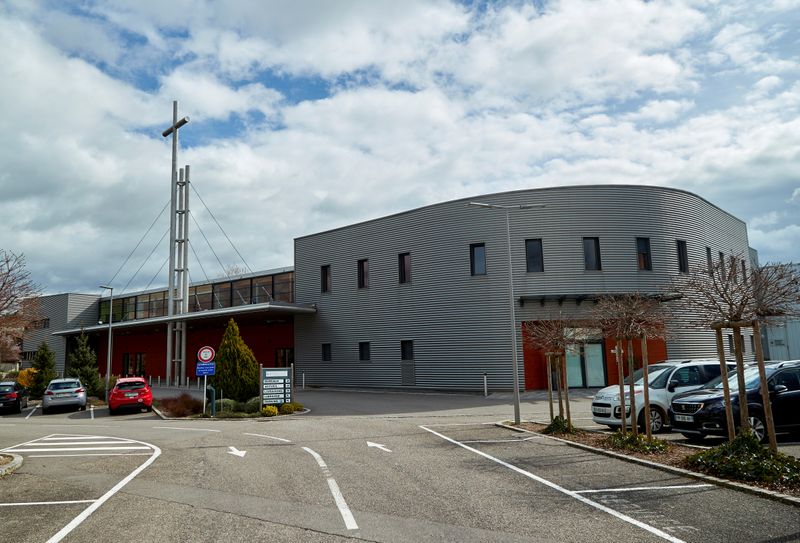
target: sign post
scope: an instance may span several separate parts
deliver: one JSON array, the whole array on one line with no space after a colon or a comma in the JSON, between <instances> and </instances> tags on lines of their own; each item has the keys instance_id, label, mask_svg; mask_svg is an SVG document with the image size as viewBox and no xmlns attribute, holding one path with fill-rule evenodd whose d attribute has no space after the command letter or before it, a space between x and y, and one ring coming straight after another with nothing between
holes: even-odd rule
<instances>
[{"instance_id":1,"label":"sign post","mask_svg":"<svg viewBox=\"0 0 800 543\"><path fill-rule=\"evenodd\" d=\"M262 407L266 405L278 405L292 402L292 381L289 368L265 368L261 367L261 403Z\"/></svg>"},{"instance_id":2,"label":"sign post","mask_svg":"<svg viewBox=\"0 0 800 543\"><path fill-rule=\"evenodd\" d=\"M204 380L203 393L203 412L205 415L206 406L207 380L207 376L211 375L211 376L215 375L215 350L209 346L205 346L200 348L197 355L198 361L196 364L196 377L203 376Z\"/></svg>"}]
</instances>

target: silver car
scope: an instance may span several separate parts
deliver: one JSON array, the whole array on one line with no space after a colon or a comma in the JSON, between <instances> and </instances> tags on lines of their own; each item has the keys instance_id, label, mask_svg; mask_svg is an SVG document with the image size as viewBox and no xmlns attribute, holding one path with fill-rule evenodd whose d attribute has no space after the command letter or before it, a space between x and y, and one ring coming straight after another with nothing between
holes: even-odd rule
<instances>
[{"instance_id":1,"label":"silver car","mask_svg":"<svg viewBox=\"0 0 800 543\"><path fill-rule=\"evenodd\" d=\"M42 408L42 412L46 414L51 408L65 406L69 406L78 407L79 410L85 410L87 401L86 390L78 378L61 378L52 380L48 385L43 397Z\"/></svg>"}]
</instances>

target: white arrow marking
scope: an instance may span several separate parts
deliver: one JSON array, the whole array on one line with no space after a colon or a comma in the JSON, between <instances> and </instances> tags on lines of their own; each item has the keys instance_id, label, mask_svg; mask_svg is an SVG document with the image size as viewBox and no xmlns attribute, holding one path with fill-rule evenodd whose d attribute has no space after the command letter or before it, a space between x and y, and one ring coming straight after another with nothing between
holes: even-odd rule
<instances>
[{"instance_id":1,"label":"white arrow marking","mask_svg":"<svg viewBox=\"0 0 800 543\"><path fill-rule=\"evenodd\" d=\"M230 451L229 449L228 453L231 454L235 455L239 457L244 457L246 453L246 451L241 451L232 446L229 446Z\"/></svg>"},{"instance_id":2,"label":"white arrow marking","mask_svg":"<svg viewBox=\"0 0 800 543\"><path fill-rule=\"evenodd\" d=\"M373 447L377 448L386 452L391 452L389 453L393 452L384 445L367 441L368 448L369 447Z\"/></svg>"}]
</instances>

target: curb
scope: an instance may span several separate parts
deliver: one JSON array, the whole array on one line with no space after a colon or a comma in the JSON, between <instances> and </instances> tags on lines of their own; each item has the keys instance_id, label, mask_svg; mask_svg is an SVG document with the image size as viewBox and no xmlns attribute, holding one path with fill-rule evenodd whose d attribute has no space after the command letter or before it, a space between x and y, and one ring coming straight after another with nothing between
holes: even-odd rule
<instances>
[{"instance_id":1,"label":"curb","mask_svg":"<svg viewBox=\"0 0 800 543\"><path fill-rule=\"evenodd\" d=\"M741 491L790 505L800 507L800 498L761 488L684 469L634 457L603 449L598 448L587 445L524 429L510 426L498 421L495 426L506 428L518 432L529 433L566 444L570 446L621 460L646 466L663 471L715 484L715 485Z\"/></svg>"},{"instance_id":2,"label":"curb","mask_svg":"<svg viewBox=\"0 0 800 543\"><path fill-rule=\"evenodd\" d=\"M23 457L12 453L1 453L4 455L11 456L13 461L0 467L0 478L1 478L13 472L23 465Z\"/></svg>"},{"instance_id":3,"label":"curb","mask_svg":"<svg viewBox=\"0 0 800 543\"><path fill-rule=\"evenodd\" d=\"M312 411L308 408L304 408L303 410L297 411L289 415L285 415L273 417L256 417L234 418L221 418L215 417L201 418L179 417L170 417L166 415L154 406L151 409L163 420L186 421L200 420L205 421L211 420L214 421L246 421L246 420L259 422L258 421L267 422L271 420L276 420L282 417L297 415L304 415Z\"/></svg>"}]
</instances>

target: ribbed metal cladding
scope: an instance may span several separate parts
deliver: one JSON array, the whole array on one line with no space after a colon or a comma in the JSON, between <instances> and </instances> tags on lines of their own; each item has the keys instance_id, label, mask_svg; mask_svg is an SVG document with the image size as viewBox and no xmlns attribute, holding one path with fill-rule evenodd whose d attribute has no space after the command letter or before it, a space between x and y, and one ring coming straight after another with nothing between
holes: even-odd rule
<instances>
[{"instance_id":1,"label":"ribbed metal cladding","mask_svg":"<svg viewBox=\"0 0 800 543\"><path fill-rule=\"evenodd\" d=\"M676 240L686 240L691 268L704 265L707 245L715 254L748 255L746 224L694 194L679 190L649 186L602 185L536 189L487 195L443 203L295 239L296 302L317 304L317 315L295 318L296 367L304 371L308 385L383 387L403 387L400 341L414 340L415 387L470 390L482 390L485 371L491 389L512 389L512 366L505 211L468 206L470 201L507 205L542 204L546 207L510 211L514 296L549 296L661 290L678 271ZM547 301L543 307L537 302L515 303L521 384L524 380L520 322L562 314L587 317L593 304ZM673 326L668 344L669 356L714 356L713 333ZM585 272L582 237L599 237L603 271ZM542 238L544 272L526 272L525 239ZM487 275L470 276L470 244L486 244ZM636 237L650 237L653 271L637 270ZM398 253L411 253L411 283L398 282ZM357 261L369 259L369 288L357 289ZM331 265L331 291L320 292L320 266ZM358 342L370 342L371 361L358 361ZM321 344L332 344L332 361L321 361Z\"/></svg>"}]
</instances>

